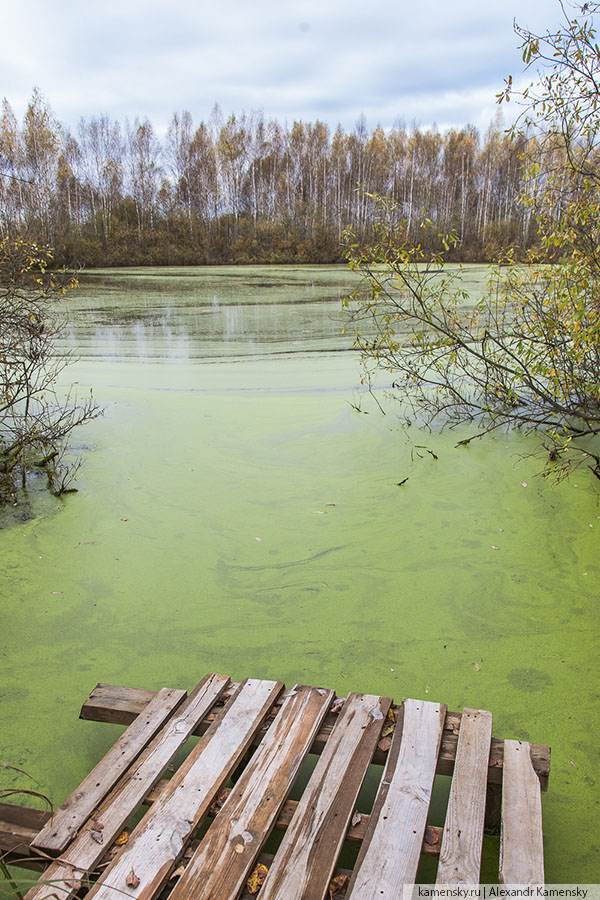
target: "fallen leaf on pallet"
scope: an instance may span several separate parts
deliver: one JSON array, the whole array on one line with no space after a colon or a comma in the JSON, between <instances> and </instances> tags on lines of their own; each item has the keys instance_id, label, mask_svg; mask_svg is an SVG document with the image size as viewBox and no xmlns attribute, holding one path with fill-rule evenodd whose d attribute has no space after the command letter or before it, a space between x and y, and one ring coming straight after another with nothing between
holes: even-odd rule
<instances>
[{"instance_id":1,"label":"fallen leaf on pallet","mask_svg":"<svg viewBox=\"0 0 600 900\"><path fill-rule=\"evenodd\" d=\"M362 814L361 814L357 811L356 810L352 818L351 823L353 827L357 826L362 820Z\"/></svg>"},{"instance_id":2,"label":"fallen leaf on pallet","mask_svg":"<svg viewBox=\"0 0 600 900\"><path fill-rule=\"evenodd\" d=\"M337 895L341 896L345 895L349 882L349 875L337 875L331 881L328 890L330 899Z\"/></svg>"},{"instance_id":3,"label":"fallen leaf on pallet","mask_svg":"<svg viewBox=\"0 0 600 900\"><path fill-rule=\"evenodd\" d=\"M257 894L261 887L268 873L268 868L262 864L258 864L253 871L247 880L246 885L249 894Z\"/></svg>"},{"instance_id":4,"label":"fallen leaf on pallet","mask_svg":"<svg viewBox=\"0 0 600 900\"><path fill-rule=\"evenodd\" d=\"M383 752L387 752L391 746L392 740L391 736L388 735L380 740L377 745L379 749Z\"/></svg>"},{"instance_id":5,"label":"fallen leaf on pallet","mask_svg":"<svg viewBox=\"0 0 600 900\"><path fill-rule=\"evenodd\" d=\"M390 708L387 714L382 733L382 738L392 734L394 731L396 722L395 715L393 708Z\"/></svg>"},{"instance_id":6,"label":"fallen leaf on pallet","mask_svg":"<svg viewBox=\"0 0 600 900\"><path fill-rule=\"evenodd\" d=\"M129 873L126 878L126 886L136 889L140 884L140 880L135 873L133 867Z\"/></svg>"},{"instance_id":7,"label":"fallen leaf on pallet","mask_svg":"<svg viewBox=\"0 0 600 900\"><path fill-rule=\"evenodd\" d=\"M103 842L103 836L101 832L94 828L90 828L90 835L95 842L102 844Z\"/></svg>"},{"instance_id":8,"label":"fallen leaf on pallet","mask_svg":"<svg viewBox=\"0 0 600 900\"><path fill-rule=\"evenodd\" d=\"M186 868L182 865L181 865L176 869L175 869L170 878L170 880L173 880L180 877L184 872Z\"/></svg>"},{"instance_id":9,"label":"fallen leaf on pallet","mask_svg":"<svg viewBox=\"0 0 600 900\"><path fill-rule=\"evenodd\" d=\"M345 697L336 699L331 708L331 713L338 714L341 710L345 702Z\"/></svg>"},{"instance_id":10,"label":"fallen leaf on pallet","mask_svg":"<svg viewBox=\"0 0 600 900\"><path fill-rule=\"evenodd\" d=\"M439 833L435 831L432 827L428 826L425 831L424 840L429 845L434 845L439 843Z\"/></svg>"},{"instance_id":11,"label":"fallen leaf on pallet","mask_svg":"<svg viewBox=\"0 0 600 900\"><path fill-rule=\"evenodd\" d=\"M94 817L92 817L91 822L91 827L95 829L100 831L104 829L104 824L99 820Z\"/></svg>"},{"instance_id":12,"label":"fallen leaf on pallet","mask_svg":"<svg viewBox=\"0 0 600 900\"><path fill-rule=\"evenodd\" d=\"M129 833L127 830L123 830L118 836L115 841L116 846L121 846L127 843L129 839Z\"/></svg>"},{"instance_id":13,"label":"fallen leaf on pallet","mask_svg":"<svg viewBox=\"0 0 600 900\"><path fill-rule=\"evenodd\" d=\"M222 789L217 795L217 796L211 805L209 809L209 816L215 817L218 813L222 807L230 792L229 789Z\"/></svg>"}]
</instances>

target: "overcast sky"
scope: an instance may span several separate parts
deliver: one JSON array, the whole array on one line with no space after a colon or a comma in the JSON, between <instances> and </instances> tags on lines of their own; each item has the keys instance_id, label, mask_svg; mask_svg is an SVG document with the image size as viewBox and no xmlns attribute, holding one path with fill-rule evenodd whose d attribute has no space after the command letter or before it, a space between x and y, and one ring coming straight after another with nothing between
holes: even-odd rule
<instances>
[{"instance_id":1,"label":"overcast sky","mask_svg":"<svg viewBox=\"0 0 600 900\"><path fill-rule=\"evenodd\" d=\"M107 113L116 118L148 117L162 134L173 112L188 109L197 123L208 118L216 101L225 115L258 109L282 122L321 120L350 130L363 112L370 130L378 123L389 129L397 118L428 128L434 121L441 130L470 122L485 130L496 111L495 97L508 73L517 76L523 70L512 19L536 31L557 24L560 11L557 0L278 0L100 0L96 4L82 0L27 0L26 4L4 3L0 33L0 91L21 119L34 86L40 87L59 120L75 128L79 118Z\"/></svg>"}]
</instances>

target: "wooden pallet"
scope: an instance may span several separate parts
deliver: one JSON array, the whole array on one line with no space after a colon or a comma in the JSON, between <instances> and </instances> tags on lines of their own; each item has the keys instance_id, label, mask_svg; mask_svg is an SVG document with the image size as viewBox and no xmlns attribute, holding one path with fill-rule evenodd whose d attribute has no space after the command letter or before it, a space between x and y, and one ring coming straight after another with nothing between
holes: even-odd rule
<instances>
[{"instance_id":1,"label":"wooden pallet","mask_svg":"<svg viewBox=\"0 0 600 900\"><path fill-rule=\"evenodd\" d=\"M81 718L129 724L117 742L54 815L0 804L0 849L13 858L26 853L28 865L45 865L40 881L28 891L25 900L67 899L77 894L96 900L112 900L120 894L145 900L168 894L173 900L236 900L249 895L248 879L266 862L268 872L260 889L260 900L322 900L330 896L360 900L402 897L404 884L414 884L421 855L438 856L438 884L478 883L487 804L488 822L496 816L499 785L501 790L501 841L499 871L503 883L543 884L541 796L549 775L549 747L492 739L492 713L471 709L449 714L443 704L409 699L395 707L390 698L353 693L338 701L331 690L300 685L286 691L282 682L248 679L236 685L224 676L206 675L190 695L172 689L150 692L99 684L82 707ZM427 825L435 773L453 774L444 827ZM371 764L382 764L375 802L369 815L356 813L356 799ZM298 802L287 799L308 753L320 755ZM345 841L361 844L352 872L339 872L338 857ZM163 777L191 734L202 736L169 780ZM128 820L145 803L149 808L123 844L116 843ZM273 828L286 830L273 857L264 855L264 846Z\"/></svg>"}]
</instances>

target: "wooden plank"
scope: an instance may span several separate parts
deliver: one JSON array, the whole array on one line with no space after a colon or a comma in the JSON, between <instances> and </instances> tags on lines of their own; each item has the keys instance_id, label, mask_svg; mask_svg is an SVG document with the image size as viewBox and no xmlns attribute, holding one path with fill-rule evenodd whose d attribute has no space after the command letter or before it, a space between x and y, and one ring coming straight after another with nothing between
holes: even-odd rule
<instances>
[{"instance_id":1,"label":"wooden plank","mask_svg":"<svg viewBox=\"0 0 600 900\"><path fill-rule=\"evenodd\" d=\"M524 741L506 740L504 750L504 776L503 787L499 879L502 884L521 884L544 885L544 874L541 796L539 782L532 765L530 755L530 744Z\"/></svg>"},{"instance_id":2,"label":"wooden plank","mask_svg":"<svg viewBox=\"0 0 600 900\"><path fill-rule=\"evenodd\" d=\"M186 691L162 688L147 705L142 714L138 716L76 789L54 813L48 823L43 827L33 843L35 847L50 853L60 853L75 836L79 829L142 751L186 697Z\"/></svg>"},{"instance_id":3,"label":"wooden plank","mask_svg":"<svg viewBox=\"0 0 600 900\"><path fill-rule=\"evenodd\" d=\"M492 714L487 711L465 708L463 712L458 740L457 753L448 806L436 882L438 884L479 884L486 801L487 773L492 731Z\"/></svg>"},{"instance_id":4,"label":"wooden plank","mask_svg":"<svg viewBox=\"0 0 600 900\"><path fill-rule=\"evenodd\" d=\"M221 718L213 724L172 778L163 794L153 805L135 829L120 855L108 868L100 880L87 896L96 900L113 900L120 893L132 898L152 898L168 880L171 870L182 855L194 832L205 816L215 796L234 770L246 752L284 686L281 682L261 681L248 678L228 703Z\"/></svg>"},{"instance_id":5,"label":"wooden plank","mask_svg":"<svg viewBox=\"0 0 600 900\"><path fill-rule=\"evenodd\" d=\"M402 897L403 885L414 883L418 867L446 712L446 705L406 699L403 704L403 728L396 727L379 791L376 798L368 830L362 845L348 890L348 900L389 900Z\"/></svg>"},{"instance_id":6,"label":"wooden plank","mask_svg":"<svg viewBox=\"0 0 600 900\"><path fill-rule=\"evenodd\" d=\"M388 711L391 705L391 699L371 695L349 694L343 706L336 725L298 804L296 811L261 890L261 900L322 900L326 893L355 805L365 775L372 758Z\"/></svg>"},{"instance_id":7,"label":"wooden plank","mask_svg":"<svg viewBox=\"0 0 600 900\"><path fill-rule=\"evenodd\" d=\"M129 725L146 707L157 692L150 690L146 690L102 683L98 683L82 706L79 718L85 720L98 721Z\"/></svg>"},{"instance_id":8,"label":"wooden plank","mask_svg":"<svg viewBox=\"0 0 600 900\"><path fill-rule=\"evenodd\" d=\"M334 692L303 686L296 686L286 700L254 756L223 806L217 818L207 833L170 896L170 900L236 900L290 790L302 762L309 750L319 726L334 698Z\"/></svg>"},{"instance_id":9,"label":"wooden plank","mask_svg":"<svg viewBox=\"0 0 600 900\"><path fill-rule=\"evenodd\" d=\"M31 843L39 831L50 817L50 811L4 803L0 803L0 857L7 865L14 865L25 868L45 869L45 864L40 861L39 857L32 861L29 848Z\"/></svg>"},{"instance_id":10,"label":"wooden plank","mask_svg":"<svg viewBox=\"0 0 600 900\"><path fill-rule=\"evenodd\" d=\"M98 686L82 707L81 718L127 724L131 722L139 712L142 698L153 693L124 687L103 684ZM436 774L452 775L453 770L461 718L461 713L447 712ZM531 753L532 763L539 778L542 790L547 790L550 767L550 747L543 745L531 744ZM494 784L502 784L502 773L504 741L493 736L489 761L488 782ZM321 754L337 720L337 715L330 712L314 742L311 753ZM386 765L387 754L377 750L373 760L375 764ZM206 719L199 727L196 733L203 734L212 722ZM258 734L254 743L258 744L263 735Z\"/></svg>"},{"instance_id":11,"label":"wooden plank","mask_svg":"<svg viewBox=\"0 0 600 900\"><path fill-rule=\"evenodd\" d=\"M158 782L168 765L200 720L227 688L229 678L219 675L207 675L198 685L177 713L154 739L135 764L125 775L95 812L94 819L87 822L61 859L53 863L44 875L43 881L53 883L40 883L29 890L26 896L27 900L42 900L58 895L61 900L65 900L79 889L80 883L91 872L121 831L129 816L137 810L147 794Z\"/></svg>"},{"instance_id":12,"label":"wooden plank","mask_svg":"<svg viewBox=\"0 0 600 900\"><path fill-rule=\"evenodd\" d=\"M15 853L23 855L28 854L30 845L39 831L50 818L50 811L8 804L0 803L0 857L8 853Z\"/></svg>"}]
</instances>

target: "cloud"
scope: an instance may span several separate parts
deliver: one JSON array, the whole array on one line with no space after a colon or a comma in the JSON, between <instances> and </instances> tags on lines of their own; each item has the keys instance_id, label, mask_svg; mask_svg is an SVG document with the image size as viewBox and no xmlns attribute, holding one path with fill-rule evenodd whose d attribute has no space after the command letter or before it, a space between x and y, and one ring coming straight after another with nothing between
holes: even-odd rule
<instances>
[{"instance_id":1,"label":"cloud","mask_svg":"<svg viewBox=\"0 0 600 900\"><path fill-rule=\"evenodd\" d=\"M188 108L197 122L208 117L215 101L228 113L257 108L282 121L325 119L333 129L338 121L350 129L362 111L370 122L390 127L398 116L427 125L434 120L448 128L472 121L482 127L484 117L494 113L494 97L506 75L522 69L507 0L456 0L452 5L440 0L382 0L371 7L362 0L290 0L284 3L273 0L223 0L218 4L201 0L195 4L178 0L107 0L101 5L55 0L51 17L41 0L30 0L24 9L9 8L4 18L3 56L0 60L0 84L18 116L22 116L33 86L38 85L49 99L59 119L74 127L79 118L106 113L116 118L147 116L163 132L173 111ZM545 0L520 0L519 20L536 30L555 24L560 7Z\"/></svg>"}]
</instances>

